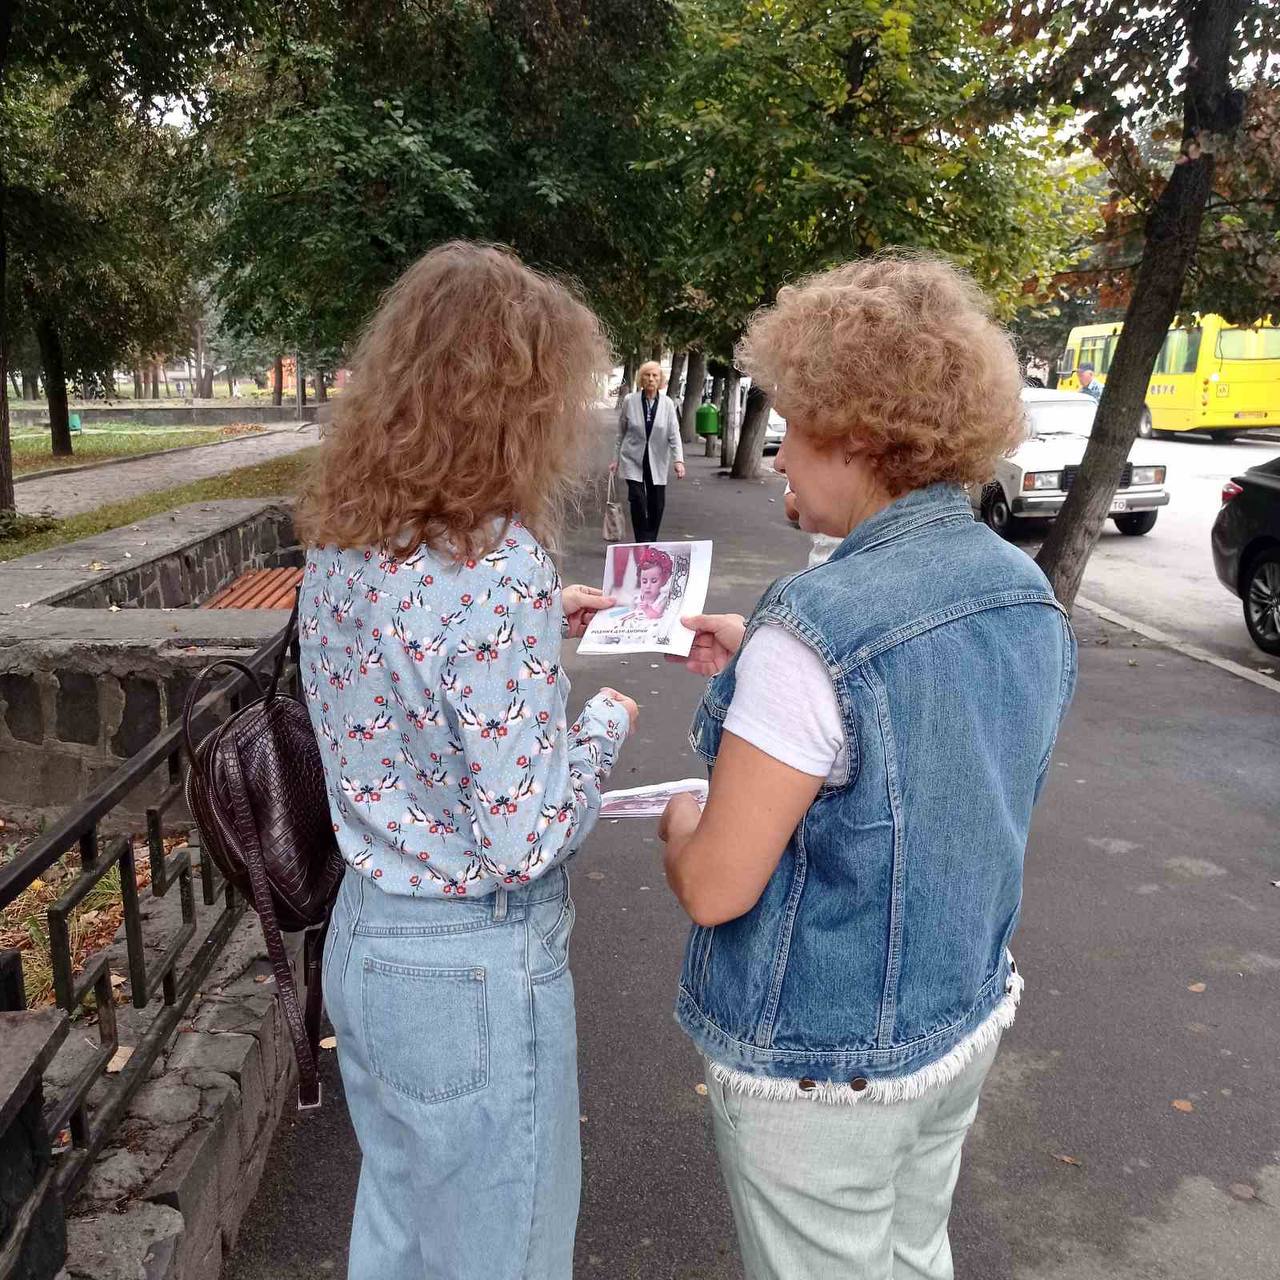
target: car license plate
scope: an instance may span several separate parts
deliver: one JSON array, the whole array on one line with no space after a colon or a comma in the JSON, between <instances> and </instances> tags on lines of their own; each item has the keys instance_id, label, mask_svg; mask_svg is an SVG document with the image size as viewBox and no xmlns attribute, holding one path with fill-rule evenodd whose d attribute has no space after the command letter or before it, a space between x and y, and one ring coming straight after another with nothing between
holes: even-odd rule
<instances>
[{"instance_id":1,"label":"car license plate","mask_svg":"<svg viewBox=\"0 0 1280 1280\"><path fill-rule=\"evenodd\" d=\"M1128 511L1128 504L1126 499L1116 498L1112 500L1110 510L1112 513Z\"/></svg>"}]
</instances>

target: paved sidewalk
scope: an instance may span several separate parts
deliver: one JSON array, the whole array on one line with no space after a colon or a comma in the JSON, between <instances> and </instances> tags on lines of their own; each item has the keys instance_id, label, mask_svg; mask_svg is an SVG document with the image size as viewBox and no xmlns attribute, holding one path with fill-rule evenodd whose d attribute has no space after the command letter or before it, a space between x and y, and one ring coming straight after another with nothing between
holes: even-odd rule
<instances>
[{"instance_id":1,"label":"paved sidewalk","mask_svg":"<svg viewBox=\"0 0 1280 1280\"><path fill-rule=\"evenodd\" d=\"M1030 842L1023 921L1013 947L1028 984L1018 1021L1005 1038L967 1154L952 1221L957 1277L982 1280L1274 1280L1280 1248L1280 1059L1276 1052L1280 940L1280 839L1276 833L1276 778L1280 776L1280 696L1081 614L1082 678ZM585 1280L738 1280L742 1273L710 1136L698 1061L670 1017L686 924L664 886L655 831L635 822L601 825L572 871L579 912L573 947L579 1006L585 1181L575 1277ZM326 1053L326 1106L319 1114L283 1120L266 1178L223 1272L229 1280L304 1280L342 1274L359 1161L332 1055ZM808 542L783 522L780 479L748 485L716 476L710 463L695 456L688 481L670 486L665 536L715 539L711 608L746 610L772 576L805 563ZM614 683L639 698L642 723L614 778L621 787L696 772L684 735L701 684L681 670L639 655L626 659L569 657L575 705L602 683ZM570 539L567 577L594 583L601 574L597 520Z\"/></svg>"},{"instance_id":2,"label":"paved sidewalk","mask_svg":"<svg viewBox=\"0 0 1280 1280\"><path fill-rule=\"evenodd\" d=\"M206 445L161 456L145 457L104 467L90 467L81 472L71 472L25 481L15 486L17 510L30 515L47 511L61 518L86 512L102 505L177 486L288 455L315 444L319 438L319 427L308 426Z\"/></svg>"}]
</instances>

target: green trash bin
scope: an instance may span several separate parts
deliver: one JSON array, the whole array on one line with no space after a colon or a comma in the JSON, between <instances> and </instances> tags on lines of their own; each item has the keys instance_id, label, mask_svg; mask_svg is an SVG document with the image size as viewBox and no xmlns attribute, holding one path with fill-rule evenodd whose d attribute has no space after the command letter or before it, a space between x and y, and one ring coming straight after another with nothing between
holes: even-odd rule
<instances>
[{"instance_id":1,"label":"green trash bin","mask_svg":"<svg viewBox=\"0 0 1280 1280\"><path fill-rule=\"evenodd\" d=\"M81 419L79 413L69 413L69 431L72 433L79 433L81 430Z\"/></svg>"},{"instance_id":2,"label":"green trash bin","mask_svg":"<svg viewBox=\"0 0 1280 1280\"><path fill-rule=\"evenodd\" d=\"M695 429L698 436L705 437L714 437L720 434L719 416L717 407L711 403L704 403L697 409L695 420Z\"/></svg>"}]
</instances>

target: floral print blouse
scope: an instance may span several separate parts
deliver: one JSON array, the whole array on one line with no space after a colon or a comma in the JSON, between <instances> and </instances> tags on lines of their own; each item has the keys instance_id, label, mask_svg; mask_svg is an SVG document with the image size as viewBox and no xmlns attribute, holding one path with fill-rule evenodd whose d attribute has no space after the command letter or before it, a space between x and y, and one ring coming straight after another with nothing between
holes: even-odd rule
<instances>
[{"instance_id":1,"label":"floral print blouse","mask_svg":"<svg viewBox=\"0 0 1280 1280\"><path fill-rule=\"evenodd\" d=\"M324 759L331 812L343 859L386 891L409 895L477 896L534 879L575 851L598 815L601 789L629 727L626 709L603 694L592 698L572 725L566 715L569 682L560 664L562 611L559 576L549 555L523 525L512 522L494 553L458 564L424 546L400 560L374 549L311 548L307 556L299 615L302 673L307 703Z\"/></svg>"}]
</instances>

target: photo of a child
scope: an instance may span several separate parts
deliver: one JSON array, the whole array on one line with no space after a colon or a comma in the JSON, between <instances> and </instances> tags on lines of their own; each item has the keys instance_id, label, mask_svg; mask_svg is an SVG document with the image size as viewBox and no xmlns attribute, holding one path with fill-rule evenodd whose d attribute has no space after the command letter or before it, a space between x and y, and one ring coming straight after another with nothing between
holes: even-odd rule
<instances>
[{"instance_id":1,"label":"photo of a child","mask_svg":"<svg viewBox=\"0 0 1280 1280\"><path fill-rule=\"evenodd\" d=\"M611 545L607 550L602 590L617 602L614 606L597 614L588 628L578 652L586 653L662 651L685 655L693 636L680 622L681 616L694 616L703 608L710 574L711 543L707 542L625 544Z\"/></svg>"}]
</instances>

